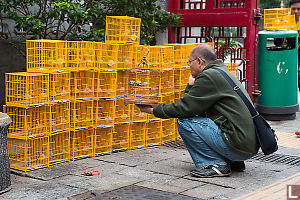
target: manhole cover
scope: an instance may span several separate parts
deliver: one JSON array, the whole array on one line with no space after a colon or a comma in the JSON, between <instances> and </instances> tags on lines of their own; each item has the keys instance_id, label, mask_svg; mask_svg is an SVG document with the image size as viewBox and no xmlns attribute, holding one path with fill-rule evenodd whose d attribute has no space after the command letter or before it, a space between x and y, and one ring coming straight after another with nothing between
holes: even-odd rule
<instances>
[{"instance_id":1,"label":"manhole cover","mask_svg":"<svg viewBox=\"0 0 300 200\"><path fill-rule=\"evenodd\" d=\"M186 149L186 148L182 139L180 139L178 140L166 143L161 146L163 146L171 148L182 149Z\"/></svg>"},{"instance_id":2,"label":"manhole cover","mask_svg":"<svg viewBox=\"0 0 300 200\"><path fill-rule=\"evenodd\" d=\"M287 155L279 154L271 154L266 156L262 153L258 153L258 154L254 156L250 159L255 160L256 160L264 162L277 163L294 166L300 166L300 157L296 156Z\"/></svg>"},{"instance_id":3,"label":"manhole cover","mask_svg":"<svg viewBox=\"0 0 300 200\"><path fill-rule=\"evenodd\" d=\"M144 187L133 185L132 185L121 188L108 192L100 194L95 194L96 196L92 198L88 199L89 200L200 200L197 198L195 198L183 195L166 192L161 191Z\"/></svg>"}]
</instances>

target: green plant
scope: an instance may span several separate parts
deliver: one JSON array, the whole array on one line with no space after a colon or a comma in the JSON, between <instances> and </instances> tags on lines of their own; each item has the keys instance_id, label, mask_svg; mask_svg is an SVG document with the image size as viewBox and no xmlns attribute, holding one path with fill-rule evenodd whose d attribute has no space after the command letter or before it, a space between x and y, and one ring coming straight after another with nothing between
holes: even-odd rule
<instances>
[{"instance_id":1,"label":"green plant","mask_svg":"<svg viewBox=\"0 0 300 200\"><path fill-rule=\"evenodd\" d=\"M224 40L220 40L218 43L218 47L221 59L224 60L226 59L226 57L232 54L237 53L236 51L232 52L231 53L231 48L236 50L236 49L241 47L240 43L238 43L238 42L234 40L230 40L230 42L229 43Z\"/></svg>"},{"instance_id":2,"label":"green plant","mask_svg":"<svg viewBox=\"0 0 300 200\"><path fill-rule=\"evenodd\" d=\"M180 14L176 14L170 13L162 9L158 3L152 0L65 0L2 0L0 3L0 22L1 26L0 39L7 40L12 39L16 39L20 42L20 46L12 44L16 48L20 50L25 57L25 45L24 41L29 38L34 39L43 39L78 40L89 40L104 41L105 25L105 17L108 15L123 15L141 18L141 41L145 44L155 44L155 37L156 33L165 29L169 26L176 26L181 23ZM5 29L6 18L15 23L13 29Z\"/></svg>"}]
</instances>

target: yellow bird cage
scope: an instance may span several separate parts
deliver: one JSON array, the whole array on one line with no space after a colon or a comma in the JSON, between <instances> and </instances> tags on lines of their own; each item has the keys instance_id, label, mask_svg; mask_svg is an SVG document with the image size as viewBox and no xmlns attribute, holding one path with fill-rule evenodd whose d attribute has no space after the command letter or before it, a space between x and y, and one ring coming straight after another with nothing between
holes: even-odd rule
<instances>
[{"instance_id":1,"label":"yellow bird cage","mask_svg":"<svg viewBox=\"0 0 300 200\"><path fill-rule=\"evenodd\" d=\"M76 100L71 102L70 126L71 130L77 129L88 128L93 127L93 100Z\"/></svg>"},{"instance_id":2,"label":"yellow bird cage","mask_svg":"<svg viewBox=\"0 0 300 200\"><path fill-rule=\"evenodd\" d=\"M147 121L138 121L136 122L132 122L130 126L130 149L133 149L145 147L145 143L146 129Z\"/></svg>"},{"instance_id":3,"label":"yellow bird cage","mask_svg":"<svg viewBox=\"0 0 300 200\"><path fill-rule=\"evenodd\" d=\"M133 105L129 105L131 106L131 121L146 121L148 118L148 114L140 111L140 110L137 106Z\"/></svg>"},{"instance_id":4,"label":"yellow bird cage","mask_svg":"<svg viewBox=\"0 0 300 200\"><path fill-rule=\"evenodd\" d=\"M152 119L147 122L146 140L146 146L161 145L162 133L162 120L160 119Z\"/></svg>"},{"instance_id":5,"label":"yellow bird cage","mask_svg":"<svg viewBox=\"0 0 300 200\"><path fill-rule=\"evenodd\" d=\"M129 69L133 68L133 53L135 44L119 44L117 62L117 69Z\"/></svg>"},{"instance_id":6,"label":"yellow bird cage","mask_svg":"<svg viewBox=\"0 0 300 200\"><path fill-rule=\"evenodd\" d=\"M42 72L49 75L49 97L50 103L55 103L64 101L72 99L71 98L71 94L70 83L71 73L65 70L53 70L51 71L44 71Z\"/></svg>"},{"instance_id":7,"label":"yellow bird cage","mask_svg":"<svg viewBox=\"0 0 300 200\"><path fill-rule=\"evenodd\" d=\"M70 131L65 131L67 132L61 132L61 133L49 136L49 165L53 165L64 162L70 161Z\"/></svg>"},{"instance_id":8,"label":"yellow bird cage","mask_svg":"<svg viewBox=\"0 0 300 200\"><path fill-rule=\"evenodd\" d=\"M68 67L67 69L71 71L81 69L85 69L85 70L89 69L93 69L95 68L94 63L95 57L94 42L86 41L66 41L65 49Z\"/></svg>"},{"instance_id":9,"label":"yellow bird cage","mask_svg":"<svg viewBox=\"0 0 300 200\"><path fill-rule=\"evenodd\" d=\"M129 93L129 78L130 70L125 70L119 69L121 70L117 70L117 75L116 92L116 96L127 96Z\"/></svg>"},{"instance_id":10,"label":"yellow bird cage","mask_svg":"<svg viewBox=\"0 0 300 200\"><path fill-rule=\"evenodd\" d=\"M95 131L94 136L94 147L93 145L94 152L94 156L104 155L107 154L111 154L112 152L112 146L113 130L113 126L104 126L100 127L97 127L93 130Z\"/></svg>"},{"instance_id":11,"label":"yellow bird cage","mask_svg":"<svg viewBox=\"0 0 300 200\"><path fill-rule=\"evenodd\" d=\"M116 90L117 84L116 86L117 78L117 71L115 70L108 70L102 69L104 70L101 70L94 72L94 78L95 76L94 83L94 92L95 92L94 96L100 98L116 98Z\"/></svg>"},{"instance_id":12,"label":"yellow bird cage","mask_svg":"<svg viewBox=\"0 0 300 200\"><path fill-rule=\"evenodd\" d=\"M175 124L175 119L163 119L162 122L162 143L166 143L172 141L174 141L176 139Z\"/></svg>"},{"instance_id":13,"label":"yellow bird cage","mask_svg":"<svg viewBox=\"0 0 300 200\"><path fill-rule=\"evenodd\" d=\"M129 137L130 133L129 132L130 126L130 122L124 122L122 123L115 123L114 125L113 134L112 145L112 149L114 152L119 151L123 151L129 149L130 145L129 141Z\"/></svg>"},{"instance_id":14,"label":"yellow bird cage","mask_svg":"<svg viewBox=\"0 0 300 200\"><path fill-rule=\"evenodd\" d=\"M94 81L95 71L93 70L79 70L77 71L73 71L72 70L70 79L71 99L75 100L76 99L82 99L93 98L94 96Z\"/></svg>"},{"instance_id":15,"label":"yellow bird cage","mask_svg":"<svg viewBox=\"0 0 300 200\"><path fill-rule=\"evenodd\" d=\"M70 130L70 101L65 101L67 102L61 102L50 105L51 119L51 125L50 123L51 131L51 135L56 134L62 132L66 132Z\"/></svg>"},{"instance_id":16,"label":"yellow bird cage","mask_svg":"<svg viewBox=\"0 0 300 200\"><path fill-rule=\"evenodd\" d=\"M187 45L185 44L180 44L174 43L176 44L164 44L168 46L173 46L174 48L174 65L176 65L178 67L185 65L186 65L187 59L186 55L187 51Z\"/></svg>"},{"instance_id":17,"label":"yellow bird cage","mask_svg":"<svg viewBox=\"0 0 300 200\"><path fill-rule=\"evenodd\" d=\"M94 128L82 128L84 129L80 129L72 131L71 130L70 136L71 134L71 156L70 156L72 160L80 159L93 156L93 144L94 132Z\"/></svg>"},{"instance_id":18,"label":"yellow bird cage","mask_svg":"<svg viewBox=\"0 0 300 200\"><path fill-rule=\"evenodd\" d=\"M115 115L116 103L116 99L108 99L100 98L96 100L94 100L94 106L93 104L94 110L94 123L95 127L102 126L112 126L114 125Z\"/></svg>"},{"instance_id":19,"label":"yellow bird cage","mask_svg":"<svg viewBox=\"0 0 300 200\"><path fill-rule=\"evenodd\" d=\"M8 114L11 118L12 122L8 129L8 137L20 139L27 139L31 138L42 137L50 135L51 128L51 124L50 106L46 105L47 106L43 106L28 108L24 108L12 106L9 106L5 105L4 108L4 112Z\"/></svg>"},{"instance_id":20,"label":"yellow bird cage","mask_svg":"<svg viewBox=\"0 0 300 200\"><path fill-rule=\"evenodd\" d=\"M7 142L8 144L8 152L9 156L10 168L19 170L24 171L29 171L41 168L44 168L49 166L49 137L38 137L40 138L36 138L25 140L13 138L8 138Z\"/></svg>"},{"instance_id":21,"label":"yellow bird cage","mask_svg":"<svg viewBox=\"0 0 300 200\"><path fill-rule=\"evenodd\" d=\"M139 18L130 17L126 16L106 16L106 20L105 39L105 43L130 43L139 44L140 42L140 31L141 19Z\"/></svg>"},{"instance_id":22,"label":"yellow bird cage","mask_svg":"<svg viewBox=\"0 0 300 200\"><path fill-rule=\"evenodd\" d=\"M119 44L111 44L103 43L102 46L102 53L100 69L105 69L116 70L117 68L118 62Z\"/></svg>"},{"instance_id":23,"label":"yellow bird cage","mask_svg":"<svg viewBox=\"0 0 300 200\"><path fill-rule=\"evenodd\" d=\"M296 24L295 21L295 16L293 15L291 15L291 8L275 8L271 9L264 9L264 29L272 30L289 29L294 29Z\"/></svg>"},{"instance_id":24,"label":"yellow bird cage","mask_svg":"<svg viewBox=\"0 0 300 200\"><path fill-rule=\"evenodd\" d=\"M6 73L6 105L23 107L27 108L33 106L38 106L45 105L49 103L49 74L34 73L20 72L16 73Z\"/></svg>"},{"instance_id":25,"label":"yellow bird cage","mask_svg":"<svg viewBox=\"0 0 300 200\"><path fill-rule=\"evenodd\" d=\"M124 102L124 97L118 97L116 101L115 118L115 123L130 122L131 112L131 106L129 105L125 105Z\"/></svg>"},{"instance_id":26,"label":"yellow bird cage","mask_svg":"<svg viewBox=\"0 0 300 200\"><path fill-rule=\"evenodd\" d=\"M237 79L239 78L238 73L238 64L236 63L223 63L228 66L227 67L229 71L230 72L234 75L235 75Z\"/></svg>"},{"instance_id":27,"label":"yellow bird cage","mask_svg":"<svg viewBox=\"0 0 300 200\"><path fill-rule=\"evenodd\" d=\"M27 71L30 72L38 72L42 70L63 70L67 67L66 52L65 53L66 47L66 42L64 41L56 40L40 39L42 40L26 40L26 47L27 57L26 55Z\"/></svg>"}]
</instances>

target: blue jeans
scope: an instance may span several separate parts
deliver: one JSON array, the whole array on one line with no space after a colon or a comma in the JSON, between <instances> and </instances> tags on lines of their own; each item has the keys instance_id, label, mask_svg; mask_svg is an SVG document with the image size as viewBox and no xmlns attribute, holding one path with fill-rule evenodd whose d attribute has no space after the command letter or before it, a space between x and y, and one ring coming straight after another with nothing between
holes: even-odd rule
<instances>
[{"instance_id":1,"label":"blue jeans","mask_svg":"<svg viewBox=\"0 0 300 200\"><path fill-rule=\"evenodd\" d=\"M192 118L177 119L178 131L182 138L184 142L186 147L190 154L196 167L200 167L209 165L220 164L226 164L225 159L233 161L243 161L249 159L251 156L242 155L235 152L230 149L227 144L223 141L222 134L220 129L211 119L207 118L194 117Z\"/></svg>"}]
</instances>

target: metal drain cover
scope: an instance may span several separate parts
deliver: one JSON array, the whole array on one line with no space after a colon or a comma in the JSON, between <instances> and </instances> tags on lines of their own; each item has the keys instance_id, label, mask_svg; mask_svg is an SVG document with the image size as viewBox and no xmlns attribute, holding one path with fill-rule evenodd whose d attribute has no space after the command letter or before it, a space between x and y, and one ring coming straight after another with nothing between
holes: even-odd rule
<instances>
[{"instance_id":1,"label":"metal drain cover","mask_svg":"<svg viewBox=\"0 0 300 200\"><path fill-rule=\"evenodd\" d=\"M112 191L100 194L95 194L96 196L92 198L91 198L87 200L200 200L197 198L195 198L183 195L166 192L148 188L134 185L130 185L130 186L123 187Z\"/></svg>"},{"instance_id":2,"label":"metal drain cover","mask_svg":"<svg viewBox=\"0 0 300 200\"><path fill-rule=\"evenodd\" d=\"M296 156L287 155L281 154L276 154L274 153L266 156L262 153L258 153L258 154L252 157L252 158L250 159L264 162L268 162L276 164L283 164L293 166L299 166L300 168L300 157Z\"/></svg>"},{"instance_id":3,"label":"metal drain cover","mask_svg":"<svg viewBox=\"0 0 300 200\"><path fill-rule=\"evenodd\" d=\"M169 142L162 145L163 146L171 148L182 149L186 149L185 145L182 139L177 139L179 140Z\"/></svg>"}]
</instances>

